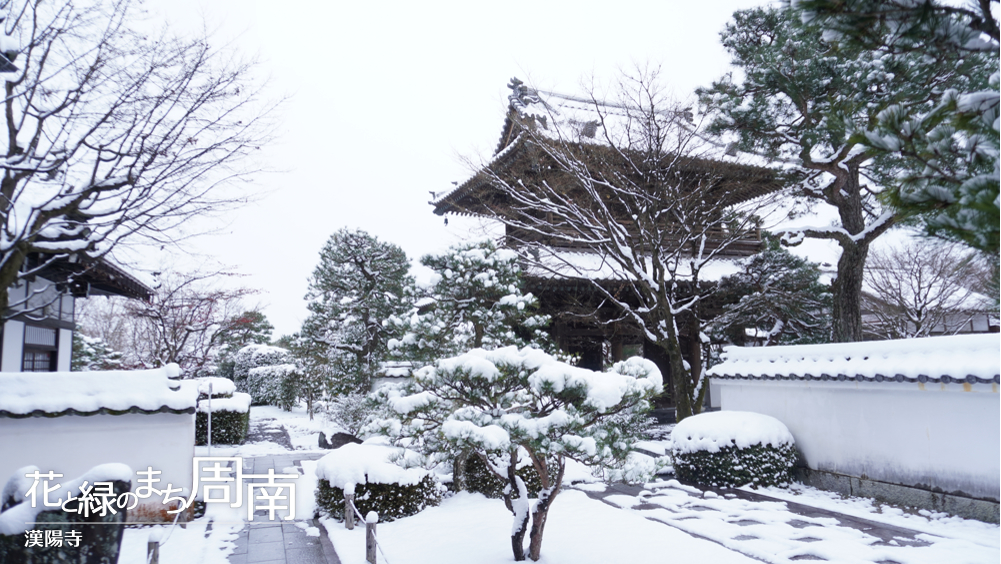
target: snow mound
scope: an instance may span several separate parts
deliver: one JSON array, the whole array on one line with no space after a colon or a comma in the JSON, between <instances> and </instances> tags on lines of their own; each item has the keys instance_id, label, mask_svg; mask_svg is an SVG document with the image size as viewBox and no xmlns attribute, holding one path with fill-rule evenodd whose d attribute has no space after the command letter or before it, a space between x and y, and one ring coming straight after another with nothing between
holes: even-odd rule
<instances>
[{"instance_id":1,"label":"snow mound","mask_svg":"<svg viewBox=\"0 0 1001 564\"><path fill-rule=\"evenodd\" d=\"M349 443L335 450L318 461L315 472L318 479L327 480L331 487L352 490L355 484L376 483L384 484L417 485L429 472L420 468L403 468L391 461L401 455L402 449L378 445Z\"/></svg>"},{"instance_id":2,"label":"snow mound","mask_svg":"<svg viewBox=\"0 0 1001 564\"><path fill-rule=\"evenodd\" d=\"M175 363L158 369L133 371L110 371L31 373L0 373L0 411L16 415L26 415L37 411L52 414L58 414L71 410L81 413L92 413L102 410L123 411L135 408L146 411L156 411L166 408L180 411L195 408L198 393L195 386L183 385L169 378L179 370Z\"/></svg>"},{"instance_id":3,"label":"snow mound","mask_svg":"<svg viewBox=\"0 0 1001 564\"><path fill-rule=\"evenodd\" d=\"M777 419L759 413L735 411L720 411L701 414L689 417L678 423L672 433L673 447L674 453L690 453L700 451L719 452L720 448L731 445L741 449L760 444L777 447L786 444L794 444L794 438L785 425Z\"/></svg>"},{"instance_id":4,"label":"snow mound","mask_svg":"<svg viewBox=\"0 0 1001 564\"><path fill-rule=\"evenodd\" d=\"M724 362L713 367L708 374L713 377L783 377L798 376L861 377L869 379L902 377L911 380L924 378L938 380L946 376L958 380L966 380L970 377L983 381L996 381L1001 371L1001 337L997 334L977 334L869 342L769 347L727 347L723 354Z\"/></svg>"}]
</instances>

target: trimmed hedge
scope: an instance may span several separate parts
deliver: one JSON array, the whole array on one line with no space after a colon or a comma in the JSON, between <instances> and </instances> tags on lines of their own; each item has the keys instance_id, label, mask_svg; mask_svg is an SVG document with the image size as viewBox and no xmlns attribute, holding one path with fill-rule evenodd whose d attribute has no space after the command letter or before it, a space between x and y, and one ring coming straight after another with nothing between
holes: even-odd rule
<instances>
[{"instance_id":1,"label":"trimmed hedge","mask_svg":"<svg viewBox=\"0 0 1001 564\"><path fill-rule=\"evenodd\" d=\"M474 453L468 457L465 465L466 477L466 484L468 491L481 493L487 497L498 499L503 498L503 491L508 484L507 480L499 478L489 470L480 456ZM516 472L524 481L530 497L537 497L542 486L538 474L531 464L519 468Z\"/></svg>"},{"instance_id":2,"label":"trimmed hedge","mask_svg":"<svg viewBox=\"0 0 1001 564\"><path fill-rule=\"evenodd\" d=\"M246 440L249 428L250 413L225 410L214 410L212 420L212 444L243 444ZM200 411L196 413L196 424L195 435L196 445L203 446L207 444L207 436L208 414Z\"/></svg>"},{"instance_id":3,"label":"trimmed hedge","mask_svg":"<svg viewBox=\"0 0 1001 564\"><path fill-rule=\"evenodd\" d=\"M427 507L437 505L441 500L441 491L438 484L430 474L414 485L368 483L355 485L355 506L363 517L370 511L377 511L380 523L414 515ZM317 507L332 518L339 521L344 520L344 494L343 489L331 486L327 480L319 479L316 495Z\"/></svg>"},{"instance_id":4,"label":"trimmed hedge","mask_svg":"<svg viewBox=\"0 0 1001 564\"><path fill-rule=\"evenodd\" d=\"M755 487L789 484L792 480L791 471L796 459L796 450L793 444L782 444L778 446L758 444L745 448L739 448L734 445L720 447L717 453L704 450L686 453L674 452L674 468L677 478L682 481L703 486L720 487L737 487L750 484Z\"/></svg>"}]
</instances>

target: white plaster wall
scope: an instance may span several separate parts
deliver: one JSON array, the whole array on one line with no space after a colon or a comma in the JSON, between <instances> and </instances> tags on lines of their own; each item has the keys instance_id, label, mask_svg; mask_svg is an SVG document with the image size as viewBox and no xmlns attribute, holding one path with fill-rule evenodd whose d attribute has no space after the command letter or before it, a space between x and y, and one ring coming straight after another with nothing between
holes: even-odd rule
<instances>
[{"instance_id":1,"label":"white plaster wall","mask_svg":"<svg viewBox=\"0 0 1001 564\"><path fill-rule=\"evenodd\" d=\"M95 466L106 463L125 463L133 469L133 492L137 486L135 471L150 468L162 471L160 487L172 482L174 487L182 487L189 491L192 485L192 461L194 450L194 414L152 414L98 415L91 416L31 417L20 419L0 417L0 484L5 483L16 470L29 465L36 465L44 472L51 470L63 474L67 478L75 478Z\"/></svg>"},{"instance_id":2,"label":"white plaster wall","mask_svg":"<svg viewBox=\"0 0 1001 564\"><path fill-rule=\"evenodd\" d=\"M57 371L64 372L69 372L71 368L72 342L72 330L66 329L59 329L57 360Z\"/></svg>"},{"instance_id":3,"label":"white plaster wall","mask_svg":"<svg viewBox=\"0 0 1001 564\"><path fill-rule=\"evenodd\" d=\"M1001 398L996 384L962 384L832 381L759 381L715 379L720 388L722 409L763 413L777 418L788 426L809 468L910 486L929 486L974 497L998 500L1001 495Z\"/></svg>"},{"instance_id":4,"label":"white plaster wall","mask_svg":"<svg viewBox=\"0 0 1001 564\"><path fill-rule=\"evenodd\" d=\"M0 361L0 371L5 372L21 372L22 368L22 362L24 331L24 323L20 321L7 321L4 325L3 338L2 361Z\"/></svg>"}]
</instances>

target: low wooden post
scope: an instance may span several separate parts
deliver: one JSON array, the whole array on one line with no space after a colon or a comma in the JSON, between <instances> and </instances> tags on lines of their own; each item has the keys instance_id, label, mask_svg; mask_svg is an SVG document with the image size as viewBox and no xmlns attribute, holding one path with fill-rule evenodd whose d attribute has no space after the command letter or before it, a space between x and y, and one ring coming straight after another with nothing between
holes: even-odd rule
<instances>
[{"instance_id":1,"label":"low wooden post","mask_svg":"<svg viewBox=\"0 0 1001 564\"><path fill-rule=\"evenodd\" d=\"M151 541L147 543L147 560L148 564L158 564L159 554L159 541Z\"/></svg>"},{"instance_id":2,"label":"low wooden post","mask_svg":"<svg viewBox=\"0 0 1001 564\"><path fill-rule=\"evenodd\" d=\"M374 511L370 511L366 516L366 560L371 564L377 564L376 551L377 551L376 530L376 526L378 522L378 514Z\"/></svg>"},{"instance_id":3,"label":"low wooden post","mask_svg":"<svg viewBox=\"0 0 1001 564\"><path fill-rule=\"evenodd\" d=\"M354 493L345 493L344 508L344 516L346 528L349 530L353 530L355 522L355 515L353 507L353 502L355 495Z\"/></svg>"}]
</instances>

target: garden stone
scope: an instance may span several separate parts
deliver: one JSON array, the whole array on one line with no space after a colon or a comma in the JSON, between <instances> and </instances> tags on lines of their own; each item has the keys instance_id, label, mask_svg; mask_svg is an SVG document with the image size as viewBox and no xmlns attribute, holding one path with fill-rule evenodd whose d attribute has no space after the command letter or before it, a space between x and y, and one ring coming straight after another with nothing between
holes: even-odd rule
<instances>
[{"instance_id":1,"label":"garden stone","mask_svg":"<svg viewBox=\"0 0 1001 564\"><path fill-rule=\"evenodd\" d=\"M321 431L319 434L319 447L326 449L337 449L349 443L361 444L362 442L359 438L347 433L334 433L328 442L325 432Z\"/></svg>"}]
</instances>

